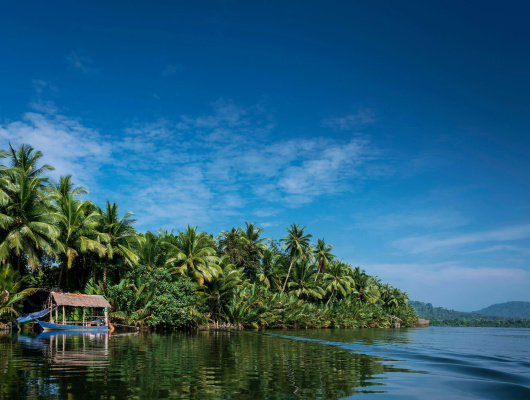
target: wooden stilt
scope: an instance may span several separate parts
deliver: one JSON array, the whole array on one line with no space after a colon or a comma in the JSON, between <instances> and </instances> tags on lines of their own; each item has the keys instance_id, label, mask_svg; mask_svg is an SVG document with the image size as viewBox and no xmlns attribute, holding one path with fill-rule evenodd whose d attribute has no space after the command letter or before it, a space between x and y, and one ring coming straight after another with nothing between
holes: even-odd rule
<instances>
[{"instance_id":1,"label":"wooden stilt","mask_svg":"<svg viewBox=\"0 0 530 400\"><path fill-rule=\"evenodd\" d=\"M65 307L63 304L62 308L63 320L63 326L65 323Z\"/></svg>"}]
</instances>

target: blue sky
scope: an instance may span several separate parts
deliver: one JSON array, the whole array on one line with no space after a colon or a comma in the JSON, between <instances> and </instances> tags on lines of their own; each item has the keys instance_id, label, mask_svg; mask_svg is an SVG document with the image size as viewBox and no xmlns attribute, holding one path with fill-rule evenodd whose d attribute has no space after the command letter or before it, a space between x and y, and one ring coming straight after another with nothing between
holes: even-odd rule
<instances>
[{"instance_id":1,"label":"blue sky","mask_svg":"<svg viewBox=\"0 0 530 400\"><path fill-rule=\"evenodd\" d=\"M189 223L214 234L250 220L265 228L265 235L280 238L291 223L306 225L308 232L334 245L336 255L407 291L412 299L466 311L509 300L530 300L530 186L529 181L530 129L530 32L526 19L530 6L525 2L442 2L438 4L415 2L372 2L361 5L350 2L192 2L53 2L5 3L0 14L0 144L28 143L44 152L46 161L56 167L55 177L68 173L90 190L89 198L101 205L108 199L119 203L122 211L135 211L138 230L181 229Z\"/></svg>"}]
</instances>

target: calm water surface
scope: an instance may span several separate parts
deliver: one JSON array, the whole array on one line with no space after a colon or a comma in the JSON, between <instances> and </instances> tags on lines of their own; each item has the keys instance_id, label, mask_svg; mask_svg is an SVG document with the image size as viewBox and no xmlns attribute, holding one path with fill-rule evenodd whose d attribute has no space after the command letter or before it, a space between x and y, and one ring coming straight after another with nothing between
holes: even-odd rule
<instances>
[{"instance_id":1,"label":"calm water surface","mask_svg":"<svg viewBox=\"0 0 530 400\"><path fill-rule=\"evenodd\" d=\"M17 335L0 335L0 398L63 399L166 399L332 399L351 398L360 399L395 398L450 399L455 398L530 399L530 330L491 328L432 328L381 330L324 330L249 332L206 332L163 334L57 334L43 333L37 336Z\"/></svg>"}]
</instances>

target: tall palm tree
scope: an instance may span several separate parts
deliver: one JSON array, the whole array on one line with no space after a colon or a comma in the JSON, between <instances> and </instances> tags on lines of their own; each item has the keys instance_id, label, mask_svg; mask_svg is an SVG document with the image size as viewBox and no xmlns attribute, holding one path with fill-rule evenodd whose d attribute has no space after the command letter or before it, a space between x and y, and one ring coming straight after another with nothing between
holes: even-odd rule
<instances>
[{"instance_id":1,"label":"tall palm tree","mask_svg":"<svg viewBox=\"0 0 530 400\"><path fill-rule=\"evenodd\" d=\"M45 164L39 167L37 165L38 161L42 158L43 154L40 150L35 151L33 147L27 144L23 144L15 150L11 145L9 145L10 149L7 151L0 151L0 159L7 158L12 167L17 169L29 179L37 178L43 174L55 170L52 166ZM43 181L47 183L47 180Z\"/></svg>"},{"instance_id":2,"label":"tall palm tree","mask_svg":"<svg viewBox=\"0 0 530 400\"><path fill-rule=\"evenodd\" d=\"M132 212L127 212L120 219L119 214L118 204L107 201L105 210L98 209L100 227L100 231L106 235L105 246L106 244L104 269L103 278L103 283L106 288L107 282L107 273L109 260L113 260L115 255L123 259L126 264L137 262L138 257L133 250L133 246L137 246L138 240L133 224L135 220Z\"/></svg>"},{"instance_id":3,"label":"tall palm tree","mask_svg":"<svg viewBox=\"0 0 530 400\"><path fill-rule=\"evenodd\" d=\"M284 244L290 256L291 260L287 275L281 292L284 292L288 281L293 264L296 259L309 259L309 253L310 245L309 241L312 236L311 234L304 234L304 229L307 227L300 228L300 226L293 223L290 228L287 228L288 232L281 240Z\"/></svg>"},{"instance_id":4,"label":"tall palm tree","mask_svg":"<svg viewBox=\"0 0 530 400\"><path fill-rule=\"evenodd\" d=\"M317 243L313 250L313 255L318 264L317 273L315 277L315 281L317 280L319 273L323 272L328 265L330 261L332 261L335 255L331 253L333 246L331 245L326 245L324 239L319 238Z\"/></svg>"},{"instance_id":5,"label":"tall palm tree","mask_svg":"<svg viewBox=\"0 0 530 400\"><path fill-rule=\"evenodd\" d=\"M242 269L236 269L233 264L229 264L227 256L223 256L220 265L219 275L212 277L211 281L206 281L198 288L198 296L201 301L208 306L210 318L217 322L221 317L225 317L227 313L226 307L235 294L235 292L243 287L243 278Z\"/></svg>"},{"instance_id":6,"label":"tall palm tree","mask_svg":"<svg viewBox=\"0 0 530 400\"><path fill-rule=\"evenodd\" d=\"M55 249L61 250L62 246L57 240L60 234L60 230L57 225L60 218L59 214L53 211L49 203L40 190L44 178L34 178L30 179L18 169L9 171L7 179L2 180L3 192L7 194L7 199L0 209L0 260L4 263L11 258L16 259L18 270L22 271L24 259L31 267L35 268L40 265L39 253L43 251L53 256Z\"/></svg>"},{"instance_id":7,"label":"tall palm tree","mask_svg":"<svg viewBox=\"0 0 530 400\"><path fill-rule=\"evenodd\" d=\"M348 273L347 269L351 269L350 266L339 261L330 264L329 270L323 275L324 285L324 289L329 295L327 305L331 299L337 296L338 292L344 297L353 292L355 288L355 283L352 277Z\"/></svg>"},{"instance_id":8,"label":"tall palm tree","mask_svg":"<svg viewBox=\"0 0 530 400\"><path fill-rule=\"evenodd\" d=\"M251 223L245 222L245 229L238 228L238 232L242 240L246 243L256 248L260 257L263 257L262 251L266 250L268 246L264 241L271 239L267 237L260 238L260 234L265 230L262 228L255 228L255 223Z\"/></svg>"},{"instance_id":9,"label":"tall palm tree","mask_svg":"<svg viewBox=\"0 0 530 400\"><path fill-rule=\"evenodd\" d=\"M305 300L311 299L322 299L324 292L318 285L313 278L316 273L313 266L307 261L297 261L295 265L292 278L288 285L298 298Z\"/></svg>"},{"instance_id":10,"label":"tall palm tree","mask_svg":"<svg viewBox=\"0 0 530 400\"><path fill-rule=\"evenodd\" d=\"M175 265L172 270L182 273L186 273L195 279L201 286L206 281L210 281L221 272L219 265L220 259L216 255L216 250L210 246L210 238L203 234L197 233L197 227L192 227L188 226L184 232L180 232L173 241L167 242L171 258L167 262Z\"/></svg>"},{"instance_id":11,"label":"tall palm tree","mask_svg":"<svg viewBox=\"0 0 530 400\"><path fill-rule=\"evenodd\" d=\"M149 231L142 235L139 236L139 243L136 250L138 257L138 263L147 267L148 270L163 268L167 266L169 257L168 255L166 242L169 235L170 234L162 232L158 234L154 234Z\"/></svg>"},{"instance_id":12,"label":"tall palm tree","mask_svg":"<svg viewBox=\"0 0 530 400\"><path fill-rule=\"evenodd\" d=\"M261 261L261 265L257 276L260 282L263 282L267 288L273 288L276 290L281 290L281 282L279 273L281 265L281 257L269 250L265 250Z\"/></svg>"},{"instance_id":13,"label":"tall palm tree","mask_svg":"<svg viewBox=\"0 0 530 400\"><path fill-rule=\"evenodd\" d=\"M52 166L46 165L39 168L37 164L42 155L41 151L35 151L31 146L22 145L16 151L10 146L10 151L0 151L0 159L6 159L11 167L0 166L0 260L4 263L10 260L16 263L18 269L20 272L27 263L34 268L40 264L39 254L43 251L53 256L55 247L62 248L57 241L59 230L56 225L58 216L52 209L49 200L42 191L48 189L48 180L38 176L47 171L53 170Z\"/></svg>"},{"instance_id":14,"label":"tall palm tree","mask_svg":"<svg viewBox=\"0 0 530 400\"><path fill-rule=\"evenodd\" d=\"M54 185L53 197L57 205L58 214L60 214L59 225L61 232L60 236L58 240L62 245L64 249L59 258L61 259L61 268L58 281L58 287L61 287L62 274L70 269L75 258L81 253L93 252L97 254L101 257L105 254L106 248L102 243L108 239L107 235L99 231L100 225L98 219L99 215L90 202L75 199L82 194L87 193L86 189L79 187L75 188L71 180L71 176L61 177L58 184Z\"/></svg>"}]
</instances>

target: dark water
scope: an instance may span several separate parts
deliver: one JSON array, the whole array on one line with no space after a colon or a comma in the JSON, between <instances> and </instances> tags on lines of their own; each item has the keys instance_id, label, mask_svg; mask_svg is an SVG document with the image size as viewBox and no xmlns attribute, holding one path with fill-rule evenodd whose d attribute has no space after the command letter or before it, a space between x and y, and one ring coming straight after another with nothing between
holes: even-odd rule
<instances>
[{"instance_id":1,"label":"dark water","mask_svg":"<svg viewBox=\"0 0 530 400\"><path fill-rule=\"evenodd\" d=\"M111 335L103 334L42 334L38 336L10 335L0 337L0 398L63 399L150 399L175 398L198 399L314 399L364 398L481 399L530 399L530 330L490 328L423 328L395 330L325 330L246 332L208 332L140 335L136 334Z\"/></svg>"}]
</instances>

